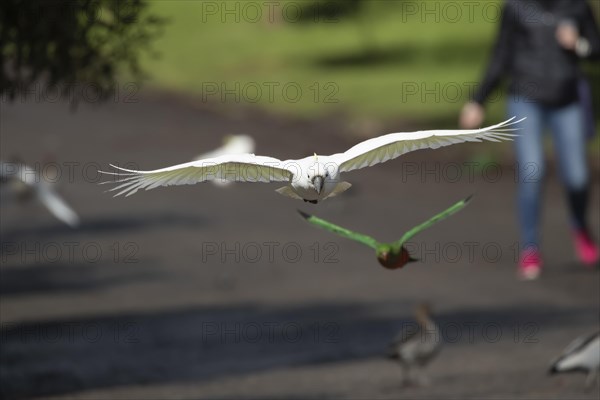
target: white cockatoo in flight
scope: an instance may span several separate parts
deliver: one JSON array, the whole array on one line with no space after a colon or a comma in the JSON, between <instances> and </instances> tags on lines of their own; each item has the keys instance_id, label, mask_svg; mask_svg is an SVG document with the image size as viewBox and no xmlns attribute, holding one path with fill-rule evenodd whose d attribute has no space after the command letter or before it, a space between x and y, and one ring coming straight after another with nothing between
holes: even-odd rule
<instances>
[{"instance_id":1,"label":"white cockatoo in flight","mask_svg":"<svg viewBox=\"0 0 600 400\"><path fill-rule=\"evenodd\" d=\"M514 117L506 121L486 128L467 130L433 130L404 133L393 133L370 139L356 145L345 152L331 155L315 155L300 159L283 161L275 158L250 154L221 155L217 157L199 160L151 171L139 171L122 168L112 165L119 172L103 172L116 176L114 181L118 185L109 191L117 191L116 196L123 194L129 196L141 189L149 190L161 186L192 184L212 180L251 182L284 182L288 184L276 190L280 194L315 204L345 191L352 185L342 180L343 173L385 162L412 151L429 148L434 149L458 143L509 140L515 135L511 132L517 130L513 126L523 120L514 121Z\"/></svg>"},{"instance_id":2,"label":"white cockatoo in flight","mask_svg":"<svg viewBox=\"0 0 600 400\"><path fill-rule=\"evenodd\" d=\"M213 158L225 155L248 154L255 152L255 140L249 135L242 134L240 135L229 135L224 138L222 146L218 148L200 155L193 160L197 161ZM233 182L221 179L213 179L211 182L219 186L226 186Z\"/></svg>"},{"instance_id":3,"label":"white cockatoo in flight","mask_svg":"<svg viewBox=\"0 0 600 400\"><path fill-rule=\"evenodd\" d=\"M52 183L47 181L36 169L19 162L4 162L0 161L0 179L2 186L6 186L16 194L18 199L23 200L27 200L34 197L39 201L58 219L73 228L77 227L81 221L75 211L66 204L66 203L55 191Z\"/></svg>"}]
</instances>

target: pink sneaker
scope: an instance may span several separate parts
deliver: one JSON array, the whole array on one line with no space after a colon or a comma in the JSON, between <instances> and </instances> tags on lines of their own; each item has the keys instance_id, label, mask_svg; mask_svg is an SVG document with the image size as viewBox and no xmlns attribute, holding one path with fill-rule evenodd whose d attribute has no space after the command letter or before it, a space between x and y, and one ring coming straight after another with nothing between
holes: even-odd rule
<instances>
[{"instance_id":1,"label":"pink sneaker","mask_svg":"<svg viewBox=\"0 0 600 400\"><path fill-rule=\"evenodd\" d=\"M540 255L537 249L533 248L529 248L521 252L521 255L518 268L518 275L519 279L524 280L534 280L538 278L541 272L542 267L542 263Z\"/></svg>"},{"instance_id":2,"label":"pink sneaker","mask_svg":"<svg viewBox=\"0 0 600 400\"><path fill-rule=\"evenodd\" d=\"M576 252L578 257L581 262L587 266L593 266L599 261L600 257L600 252L598 247L587 232L583 230L579 230L574 232L574 239Z\"/></svg>"}]
</instances>

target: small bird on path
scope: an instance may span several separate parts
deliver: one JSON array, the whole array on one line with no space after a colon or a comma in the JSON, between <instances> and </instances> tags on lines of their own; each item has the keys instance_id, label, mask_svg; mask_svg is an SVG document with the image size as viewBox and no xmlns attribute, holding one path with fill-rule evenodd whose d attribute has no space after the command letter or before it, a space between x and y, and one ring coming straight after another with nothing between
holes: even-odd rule
<instances>
[{"instance_id":1,"label":"small bird on path","mask_svg":"<svg viewBox=\"0 0 600 400\"><path fill-rule=\"evenodd\" d=\"M558 358L554 360L549 371L550 374L580 371L587 373L587 377L585 383L585 388L590 389L600 374L600 331L591 335L579 337L569 344Z\"/></svg>"},{"instance_id":2,"label":"small bird on path","mask_svg":"<svg viewBox=\"0 0 600 400\"><path fill-rule=\"evenodd\" d=\"M440 351L442 344L441 332L433 320L431 314L431 308L429 304L425 303L421 303L416 308L415 313L416 325L412 324L404 326L400 333L395 337L389 347L388 357L397 360L401 365L403 369L403 377L402 381L404 386L415 384L426 385L429 381L421 371Z\"/></svg>"}]
</instances>

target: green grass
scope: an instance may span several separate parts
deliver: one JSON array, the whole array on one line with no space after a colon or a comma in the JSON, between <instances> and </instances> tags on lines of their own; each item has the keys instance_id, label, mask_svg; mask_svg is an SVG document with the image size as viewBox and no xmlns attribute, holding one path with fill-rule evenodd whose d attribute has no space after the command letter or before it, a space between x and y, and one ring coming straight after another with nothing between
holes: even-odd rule
<instances>
[{"instance_id":1,"label":"green grass","mask_svg":"<svg viewBox=\"0 0 600 400\"><path fill-rule=\"evenodd\" d=\"M278 22L271 25L266 17L256 23L241 18L238 24L231 15L223 24L221 17L204 14L201 1L154 1L150 2L152 11L168 19L163 36L156 41L154 48L160 54L159 58L145 58L143 64L150 74L152 85L200 95L204 91L206 101L221 103L221 95L206 93L207 88L223 84L229 89L240 88L241 104L254 104L254 96L258 97L257 105L273 111L300 116L318 116L342 112L358 117L422 119L455 115L469 94L464 82L476 82L486 61L490 43L496 30L496 25L479 18L472 23L433 22L434 15L424 24L418 16L402 16L402 2L369 2L359 16L340 17L337 22ZM221 7L235 7L235 2L216 2ZM273 98L269 97L268 84L275 85ZM229 103L236 103L231 93L224 99ZM300 88L302 93L295 102L295 88ZM422 88L439 94L423 94ZM287 83L288 97L282 88ZM249 98L243 99L244 87ZM417 93L406 92L417 89Z\"/></svg>"},{"instance_id":2,"label":"green grass","mask_svg":"<svg viewBox=\"0 0 600 400\"><path fill-rule=\"evenodd\" d=\"M475 9L471 19L467 7L461 6L462 17L455 23L450 9L442 9L422 19L422 12L412 16L405 13L407 4L416 4L418 8L444 6L445 2L369 1L358 15L339 17L337 22L287 22L283 20L270 24L264 1L209 1L220 10L253 3L265 11L259 22L250 22L241 12L226 16L208 15L201 1L150 0L151 11L168 19L163 36L156 41L154 49L160 54L159 58L145 57L142 64L151 76L150 85L197 95L200 100L225 107L234 105L257 106L273 112L302 117L316 117L338 113L355 119L406 119L431 125L456 120L461 106L469 97L468 84L480 81L498 26L496 22L483 16L482 8ZM488 120L496 120L504 116L503 100L489 104ZM211 94L206 88L214 88L215 84L234 91L241 97L238 104L234 95ZM293 102L295 93L293 86L301 88L302 94ZM268 85L277 85L270 99ZM502 0L489 0L486 4L500 5ZM290 86L287 98L283 90L284 85ZM494 7L487 6L488 15L493 15ZM277 1L280 6L291 0ZM283 15L276 9L275 17ZM249 97L244 99L244 88Z\"/></svg>"}]
</instances>

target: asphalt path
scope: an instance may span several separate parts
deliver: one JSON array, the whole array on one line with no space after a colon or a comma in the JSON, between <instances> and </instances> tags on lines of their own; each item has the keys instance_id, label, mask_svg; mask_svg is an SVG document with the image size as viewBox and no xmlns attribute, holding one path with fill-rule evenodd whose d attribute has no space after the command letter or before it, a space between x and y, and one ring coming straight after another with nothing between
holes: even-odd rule
<instances>
[{"instance_id":1,"label":"asphalt path","mask_svg":"<svg viewBox=\"0 0 600 400\"><path fill-rule=\"evenodd\" d=\"M275 194L276 184L235 184L224 189L210 184L162 188L125 198L112 198L95 171L112 163L150 169L181 163L215 147L226 134L245 133L256 137L257 153L285 159L343 151L358 140L347 126L335 120L295 120L254 112L215 111L189 100L151 93L135 103L82 104L75 113L66 104L32 100L0 105L0 156L4 161L18 156L54 179L59 192L81 214L82 226L74 230L61 224L36 202L21 204L2 193L1 222L0 313L1 326L0 389L4 398L50 397L79 399L138 398L445 398L450 397L548 399L598 398L598 388L583 392L584 374L547 376L548 364L573 338L599 329L599 272L579 265L574 258L563 193L553 173L548 175L543 213L543 252L546 267L540 280L525 283L515 280L515 262L518 246L514 204L515 181L510 159L494 165L465 166L480 145L466 144L435 151L418 151L389 163L346 175L354 185L347 193L315 206ZM394 240L409 228L470 194L476 195L466 209L413 239L410 250L422 261L391 272L380 267L370 249L309 226L296 212L300 209L384 240ZM401 328L411 329L413 307L423 300L431 303L445 343L440 355L425 369L431 385L405 388L400 385L401 368L383 356L388 342ZM592 194L591 221L596 234L600 226L599 187L596 174ZM398 131L410 128L399 122L385 129Z\"/></svg>"}]
</instances>

